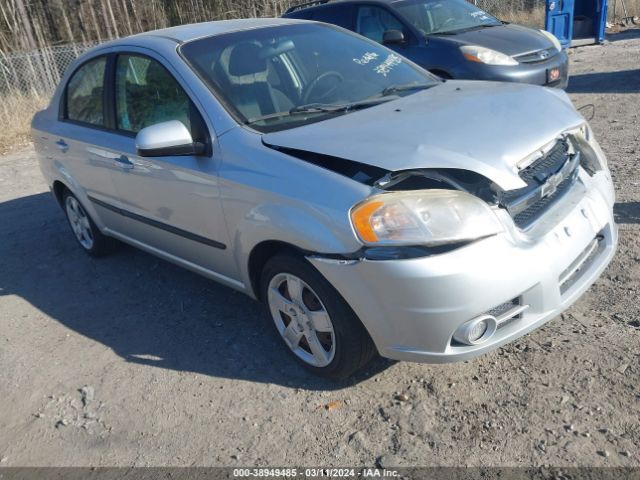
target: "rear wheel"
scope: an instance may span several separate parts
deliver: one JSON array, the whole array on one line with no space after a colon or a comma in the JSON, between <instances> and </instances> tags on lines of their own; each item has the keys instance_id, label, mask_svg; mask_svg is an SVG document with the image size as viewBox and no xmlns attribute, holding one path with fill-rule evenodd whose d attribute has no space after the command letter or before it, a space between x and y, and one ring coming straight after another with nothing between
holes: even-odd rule
<instances>
[{"instance_id":1,"label":"rear wheel","mask_svg":"<svg viewBox=\"0 0 640 480\"><path fill-rule=\"evenodd\" d=\"M342 297L318 271L301 257L279 254L268 261L263 271L261 285L262 298L269 310L274 325L278 334L298 362L315 373L327 377L339 379L348 377L371 360L375 352L374 345L360 321Z\"/></svg>"},{"instance_id":2,"label":"rear wheel","mask_svg":"<svg viewBox=\"0 0 640 480\"><path fill-rule=\"evenodd\" d=\"M116 240L102 234L84 208L73 194L67 190L63 195L63 207L69 223L76 239L84 251L91 255L96 257L103 256L111 252L116 244Z\"/></svg>"}]
</instances>

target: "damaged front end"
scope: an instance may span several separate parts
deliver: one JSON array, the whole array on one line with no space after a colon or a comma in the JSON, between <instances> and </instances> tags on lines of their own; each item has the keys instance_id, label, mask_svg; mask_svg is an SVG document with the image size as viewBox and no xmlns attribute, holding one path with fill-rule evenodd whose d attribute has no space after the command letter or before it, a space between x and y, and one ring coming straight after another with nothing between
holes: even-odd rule
<instances>
[{"instance_id":1,"label":"damaged front end","mask_svg":"<svg viewBox=\"0 0 640 480\"><path fill-rule=\"evenodd\" d=\"M374 194L352 208L350 218L354 232L364 246L360 251L339 257L345 260L363 258L379 260L414 258L445 253L480 239L500 233L505 229L504 216L500 212L506 212L517 229L526 232L578 182L580 167L590 176L605 167L603 158L590 141L590 132L586 124L579 129L564 133L515 165L513 174L518 178L521 188L506 190L490 179L474 171L457 168L425 168L390 171L372 165L322 154L274 146L269 147L348 177L373 188Z\"/></svg>"}]
</instances>

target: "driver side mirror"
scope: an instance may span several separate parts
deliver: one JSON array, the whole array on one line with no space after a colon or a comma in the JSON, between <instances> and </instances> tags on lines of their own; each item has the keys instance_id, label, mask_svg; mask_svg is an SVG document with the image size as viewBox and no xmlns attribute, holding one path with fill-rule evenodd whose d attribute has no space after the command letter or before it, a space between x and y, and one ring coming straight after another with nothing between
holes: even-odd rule
<instances>
[{"instance_id":1,"label":"driver side mirror","mask_svg":"<svg viewBox=\"0 0 640 480\"><path fill-rule=\"evenodd\" d=\"M400 44L405 43L405 37L403 32L398 30L389 30L384 32L383 37L383 44L386 45Z\"/></svg>"},{"instance_id":2,"label":"driver side mirror","mask_svg":"<svg viewBox=\"0 0 640 480\"><path fill-rule=\"evenodd\" d=\"M171 121L155 124L140 130L136 137L136 148L139 156L144 157L183 156L201 155L205 153L206 149L204 144L199 142L194 142L191 134L185 125L176 119Z\"/></svg>"}]
</instances>

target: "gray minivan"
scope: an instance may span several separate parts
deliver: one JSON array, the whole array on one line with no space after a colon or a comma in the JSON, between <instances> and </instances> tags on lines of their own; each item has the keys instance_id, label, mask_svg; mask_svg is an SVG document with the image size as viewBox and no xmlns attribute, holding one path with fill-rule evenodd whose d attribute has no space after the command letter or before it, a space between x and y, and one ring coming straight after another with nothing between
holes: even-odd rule
<instances>
[{"instance_id":1,"label":"gray minivan","mask_svg":"<svg viewBox=\"0 0 640 480\"><path fill-rule=\"evenodd\" d=\"M290 8L283 17L305 19L334 24L346 28L385 45L430 71L444 78L505 81L527 83L565 89L568 83L568 57L557 38L549 32L503 22L465 0L319 0Z\"/></svg>"}]
</instances>

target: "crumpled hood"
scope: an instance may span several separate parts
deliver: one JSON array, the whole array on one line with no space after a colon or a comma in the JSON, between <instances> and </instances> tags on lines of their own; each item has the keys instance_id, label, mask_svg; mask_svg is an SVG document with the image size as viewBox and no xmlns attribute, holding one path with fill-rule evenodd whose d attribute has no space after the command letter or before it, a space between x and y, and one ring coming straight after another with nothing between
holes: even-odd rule
<instances>
[{"instance_id":1,"label":"crumpled hood","mask_svg":"<svg viewBox=\"0 0 640 480\"><path fill-rule=\"evenodd\" d=\"M455 168L473 171L493 181L505 191L526 186L517 174L517 163L547 144L565 130L580 126L586 120L575 110L565 92L540 87L507 83L464 81L448 81L438 86L369 108L304 126L264 135L263 142L268 145L312 152L346 159L393 171L427 168Z\"/></svg>"},{"instance_id":2,"label":"crumpled hood","mask_svg":"<svg viewBox=\"0 0 640 480\"><path fill-rule=\"evenodd\" d=\"M508 55L518 55L535 51L554 48L552 42L537 30L519 25L508 24L458 33L454 35L441 36L435 35L439 38L457 42L461 45L477 45L499 51Z\"/></svg>"}]
</instances>

